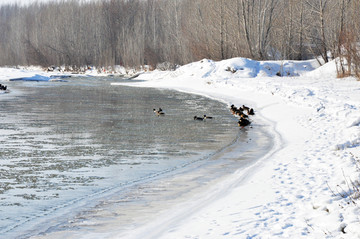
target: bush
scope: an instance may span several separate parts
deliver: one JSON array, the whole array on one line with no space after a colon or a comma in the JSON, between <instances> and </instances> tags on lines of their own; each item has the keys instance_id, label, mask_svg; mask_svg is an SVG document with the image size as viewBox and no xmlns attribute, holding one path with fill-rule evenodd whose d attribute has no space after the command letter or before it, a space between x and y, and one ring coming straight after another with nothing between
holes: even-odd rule
<instances>
[{"instance_id":1,"label":"bush","mask_svg":"<svg viewBox=\"0 0 360 239\"><path fill-rule=\"evenodd\" d=\"M351 76L355 76L360 81L360 57L359 50L360 50L356 34L352 31L347 31L345 30L340 33L338 47L338 53L337 51L338 56L336 64L337 68L337 75L339 78Z\"/></svg>"},{"instance_id":2,"label":"bush","mask_svg":"<svg viewBox=\"0 0 360 239\"><path fill-rule=\"evenodd\" d=\"M163 71L174 70L176 70L178 66L178 65L168 62L161 62L163 63L159 63L156 65L156 69Z\"/></svg>"}]
</instances>

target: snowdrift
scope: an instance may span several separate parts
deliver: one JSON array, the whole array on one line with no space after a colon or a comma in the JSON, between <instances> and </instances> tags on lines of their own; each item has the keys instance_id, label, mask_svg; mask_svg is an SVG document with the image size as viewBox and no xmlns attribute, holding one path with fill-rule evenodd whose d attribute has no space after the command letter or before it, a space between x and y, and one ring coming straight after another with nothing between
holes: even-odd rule
<instances>
[{"instance_id":1,"label":"snowdrift","mask_svg":"<svg viewBox=\"0 0 360 239\"><path fill-rule=\"evenodd\" d=\"M298 76L302 75L319 67L318 63L314 60L306 61L257 61L245 58L234 58L217 62L212 60L206 59L179 67L175 72L176 76L181 74L182 77L190 76L202 78L213 77L231 77L244 78L267 77L271 77L275 76L279 77L284 76Z\"/></svg>"}]
</instances>

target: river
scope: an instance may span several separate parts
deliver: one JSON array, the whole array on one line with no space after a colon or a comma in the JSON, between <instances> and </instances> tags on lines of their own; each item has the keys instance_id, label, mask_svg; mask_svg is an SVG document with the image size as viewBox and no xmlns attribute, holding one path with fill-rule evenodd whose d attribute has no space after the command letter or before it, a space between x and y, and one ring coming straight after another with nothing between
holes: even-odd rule
<instances>
[{"instance_id":1,"label":"river","mask_svg":"<svg viewBox=\"0 0 360 239\"><path fill-rule=\"evenodd\" d=\"M0 232L1 238L24 238L62 231L71 234L72 231L91 230L105 231L115 223L123 226L119 230L130 228L151 219L158 211L189 198L201 189L251 162L271 147L271 142L262 126L251 128L239 129L236 118L230 114L228 107L224 103L196 95L167 90L121 86L111 86L111 82L127 82L128 80L117 77L72 77L63 82L8 82L10 93L0 96ZM204 121L195 121L192 117L205 115L215 117ZM165 111L165 116L157 116L152 110L160 107ZM261 143L261 150L257 149Z\"/></svg>"}]
</instances>

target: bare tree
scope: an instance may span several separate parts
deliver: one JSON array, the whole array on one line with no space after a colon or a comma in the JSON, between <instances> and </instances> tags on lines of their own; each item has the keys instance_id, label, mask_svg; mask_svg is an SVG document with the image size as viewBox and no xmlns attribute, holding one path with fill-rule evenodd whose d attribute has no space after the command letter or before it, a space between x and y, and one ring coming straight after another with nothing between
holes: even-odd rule
<instances>
[{"instance_id":1,"label":"bare tree","mask_svg":"<svg viewBox=\"0 0 360 239\"><path fill-rule=\"evenodd\" d=\"M329 52L340 54L344 39L350 29L358 42L360 19L358 15L360 2L356 0L240 0L233 1L219 0L116 0L81 2L73 0L31 4L26 6L4 5L0 6L0 65L14 64L66 65L74 68L84 65L113 66L118 64L135 67L147 64L154 66L158 63L166 61L175 64L183 64L204 58L217 60L240 56L256 59L304 59L310 56L320 55L325 63L330 60L328 56Z\"/></svg>"},{"instance_id":2,"label":"bare tree","mask_svg":"<svg viewBox=\"0 0 360 239\"><path fill-rule=\"evenodd\" d=\"M332 44L328 41L326 34L326 32L328 27L325 23L327 22L327 16L329 16L330 0L325 0L309 1L307 0L305 1L311 12L316 16L314 19L315 24L313 28L313 30L308 36L315 42L315 46L317 50L317 51L321 56L325 63L329 62L329 59L328 54L331 49L330 45ZM319 31L316 30L318 29Z\"/></svg>"}]
</instances>

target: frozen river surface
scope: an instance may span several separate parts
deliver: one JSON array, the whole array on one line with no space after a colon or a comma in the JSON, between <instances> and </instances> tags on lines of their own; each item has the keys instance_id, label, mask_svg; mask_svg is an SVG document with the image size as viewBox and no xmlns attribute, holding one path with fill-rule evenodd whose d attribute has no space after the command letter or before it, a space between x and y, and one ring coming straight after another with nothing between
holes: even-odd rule
<instances>
[{"instance_id":1,"label":"frozen river surface","mask_svg":"<svg viewBox=\"0 0 360 239\"><path fill-rule=\"evenodd\" d=\"M116 213L106 216L123 223L124 227L134 225L136 216L148 214L153 216L153 210L158 210L160 205L151 205L152 209L145 209L151 202L177 198L193 189L232 172L268 149L271 145L260 125L257 130L248 129L238 130L236 118L230 114L227 106L223 103L200 96L165 90L119 86L111 86L110 82L127 80L116 78L73 77L66 82L9 82L10 94L0 95L0 238L19 238L65 230L81 230L81 222L94 218L104 224L104 213L99 215L99 208L112 206L110 211ZM201 116L205 114L210 115L215 119L204 121L194 121L194 115ZM154 115L153 108L162 107L166 114L160 117ZM256 151L256 145L262 143L261 153ZM162 180L160 185L156 180Z\"/></svg>"}]
</instances>

